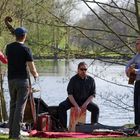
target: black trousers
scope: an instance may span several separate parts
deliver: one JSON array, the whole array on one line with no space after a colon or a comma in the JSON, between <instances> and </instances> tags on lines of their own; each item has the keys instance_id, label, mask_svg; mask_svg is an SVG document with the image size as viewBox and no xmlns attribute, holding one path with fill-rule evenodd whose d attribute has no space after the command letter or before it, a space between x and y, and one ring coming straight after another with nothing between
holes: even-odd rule
<instances>
[{"instance_id":1,"label":"black trousers","mask_svg":"<svg viewBox=\"0 0 140 140\"><path fill-rule=\"evenodd\" d=\"M73 106L69 100L70 99L66 99L66 100L60 103L59 106L58 112L59 118L59 120L61 124L64 128L67 128L67 110L69 110L72 106L73 108ZM89 103L87 107L87 110L91 112L91 123L95 123L98 122L99 114L99 108L96 104L92 102L93 103Z\"/></svg>"},{"instance_id":2,"label":"black trousers","mask_svg":"<svg viewBox=\"0 0 140 140\"><path fill-rule=\"evenodd\" d=\"M135 120L134 120L136 125L140 125L140 81L136 81L134 89L134 108Z\"/></svg>"}]
</instances>

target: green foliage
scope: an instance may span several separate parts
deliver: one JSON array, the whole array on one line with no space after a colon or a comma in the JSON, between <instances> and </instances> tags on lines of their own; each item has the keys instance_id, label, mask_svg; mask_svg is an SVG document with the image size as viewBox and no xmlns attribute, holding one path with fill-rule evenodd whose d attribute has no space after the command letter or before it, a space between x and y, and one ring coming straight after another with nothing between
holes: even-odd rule
<instances>
[{"instance_id":1,"label":"green foliage","mask_svg":"<svg viewBox=\"0 0 140 140\"><path fill-rule=\"evenodd\" d=\"M90 8L90 12L84 17L74 24L70 24L71 22L71 12L76 9L78 0L41 0L1 0L0 3L0 41L0 48L4 48L5 44L13 41L13 37L9 33L4 24L4 18L7 16L11 16L13 19L12 26L15 28L19 26L25 26L29 31L27 44L32 48L34 56L39 57L64 57L71 56L69 57L78 56L87 57L96 54L97 57L109 55L108 53L112 53L110 55L120 55L123 57L131 55L132 56L135 51L133 48L136 37L140 34L139 20L138 15L134 16L134 13L137 12L135 8L138 4L136 1L133 6L130 2L116 2L118 1L110 2L101 2L100 5L96 1L92 2L99 8L97 13L96 9L93 12ZM82 1L85 5L88 2ZM122 11L118 8L122 8ZM78 17L78 15L75 16Z\"/></svg>"},{"instance_id":2,"label":"green foliage","mask_svg":"<svg viewBox=\"0 0 140 140\"><path fill-rule=\"evenodd\" d=\"M2 50L5 45L5 41L3 37L0 37L0 50Z\"/></svg>"},{"instance_id":3,"label":"green foliage","mask_svg":"<svg viewBox=\"0 0 140 140\"><path fill-rule=\"evenodd\" d=\"M0 25L1 36L0 41L0 48L3 48L4 45L8 43L12 41L13 41L13 37L8 36L9 32L4 24L4 18L7 16L11 16L13 19L12 26L15 28L19 26L25 26L28 30L29 31L27 44L33 49L33 54L37 56L44 56L47 54L55 54L54 49L57 51L58 47L64 49L66 43L65 36L67 36L65 24L61 21L62 19L65 23L69 20L70 12L74 5L74 0L68 1L62 2L64 1L54 0L42 0L44 1L37 0L31 1L33 0L14 0L8 1L2 0L0 2L0 6L2 7L0 10L1 18L0 16L0 21L2 21Z\"/></svg>"}]
</instances>

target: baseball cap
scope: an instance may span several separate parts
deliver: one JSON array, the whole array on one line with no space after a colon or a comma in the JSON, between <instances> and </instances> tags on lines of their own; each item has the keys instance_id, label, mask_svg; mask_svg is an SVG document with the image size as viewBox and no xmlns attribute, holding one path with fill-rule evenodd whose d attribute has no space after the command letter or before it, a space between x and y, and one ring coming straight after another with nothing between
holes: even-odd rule
<instances>
[{"instance_id":1,"label":"baseball cap","mask_svg":"<svg viewBox=\"0 0 140 140\"><path fill-rule=\"evenodd\" d=\"M26 34L28 32L26 28L22 27L17 27L19 28L16 28L14 32L16 36L22 36Z\"/></svg>"}]
</instances>

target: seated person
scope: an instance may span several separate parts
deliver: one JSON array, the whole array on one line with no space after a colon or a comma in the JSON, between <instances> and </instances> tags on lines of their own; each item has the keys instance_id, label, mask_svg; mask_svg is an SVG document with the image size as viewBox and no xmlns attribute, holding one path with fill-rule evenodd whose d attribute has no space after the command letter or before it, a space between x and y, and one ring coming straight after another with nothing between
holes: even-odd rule
<instances>
[{"instance_id":1,"label":"seated person","mask_svg":"<svg viewBox=\"0 0 140 140\"><path fill-rule=\"evenodd\" d=\"M95 82L93 78L86 74L87 70L87 64L84 62L80 62L78 65L78 71L76 75L75 75L71 78L67 88L68 95L67 99L59 104L58 115L59 113L59 118L60 122L64 129L67 129L67 110L73 107L76 109L77 114L81 112L81 111L85 111L86 109L91 112L91 123L97 123L98 121L99 114L99 110L98 106L94 103L92 101L95 96L96 92L95 91Z\"/></svg>"}]
</instances>

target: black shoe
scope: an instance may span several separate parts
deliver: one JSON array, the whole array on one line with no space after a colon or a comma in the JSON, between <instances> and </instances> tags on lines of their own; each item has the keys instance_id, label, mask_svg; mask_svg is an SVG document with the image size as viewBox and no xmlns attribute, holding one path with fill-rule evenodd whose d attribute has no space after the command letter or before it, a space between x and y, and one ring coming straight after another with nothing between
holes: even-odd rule
<instances>
[{"instance_id":1,"label":"black shoe","mask_svg":"<svg viewBox=\"0 0 140 140\"><path fill-rule=\"evenodd\" d=\"M136 131L139 129L139 125L137 125L132 128Z\"/></svg>"},{"instance_id":2,"label":"black shoe","mask_svg":"<svg viewBox=\"0 0 140 140\"><path fill-rule=\"evenodd\" d=\"M138 125L135 126L131 129L133 130L131 134L129 135L134 136L138 136L136 135L140 134L140 126Z\"/></svg>"}]
</instances>

